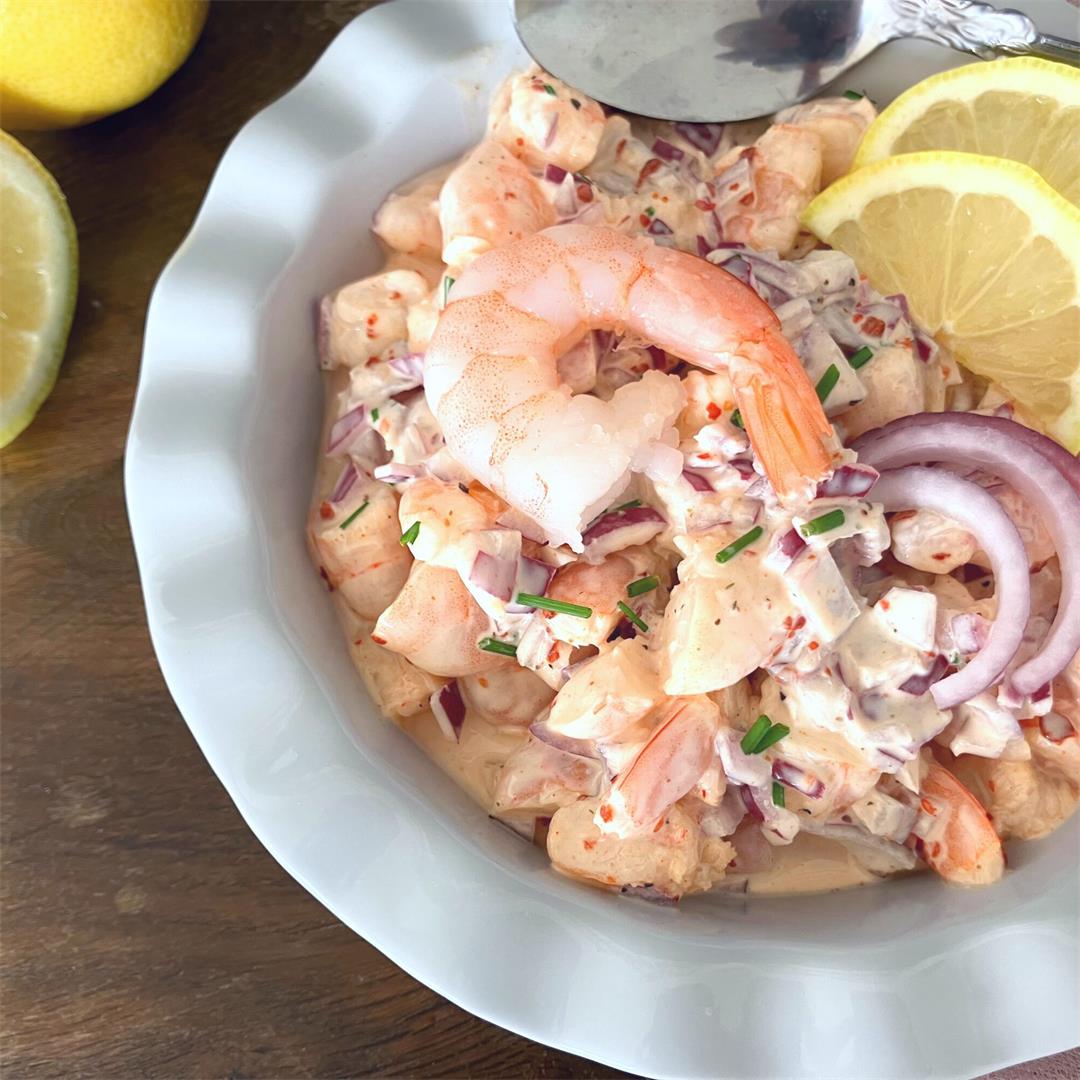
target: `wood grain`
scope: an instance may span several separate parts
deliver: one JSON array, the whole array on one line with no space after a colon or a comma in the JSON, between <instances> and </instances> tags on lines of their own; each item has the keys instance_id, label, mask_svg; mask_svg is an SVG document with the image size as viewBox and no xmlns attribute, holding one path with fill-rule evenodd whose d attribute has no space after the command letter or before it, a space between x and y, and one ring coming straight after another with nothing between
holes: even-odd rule
<instances>
[{"instance_id":1,"label":"wood grain","mask_svg":"<svg viewBox=\"0 0 1080 1080\"><path fill-rule=\"evenodd\" d=\"M74 328L60 381L34 423L2 456L0 624L3 676L0 901L3 905L0 1066L5 1077L602 1076L611 1071L541 1047L473 1018L414 981L338 922L287 876L249 833L196 747L163 684L148 639L123 501L122 456L138 371L146 304L160 270L189 227L220 155L243 122L301 78L340 28L368 3L217 3L194 54L174 78L146 102L122 114L79 130L22 136L67 192L81 243L81 286Z\"/></svg>"},{"instance_id":2,"label":"wood grain","mask_svg":"<svg viewBox=\"0 0 1080 1080\"><path fill-rule=\"evenodd\" d=\"M0 841L2 849L0 952L0 1066L5 1077L319 1077L358 1076L594 1077L616 1075L601 1066L538 1046L471 1017L412 980L321 908L257 845L204 761L163 685L147 636L123 502L122 454L138 371L146 303L160 269L188 229L222 151L243 122L300 78L342 25L369 5L359 0L283 2L216 3L194 54L176 76L144 104L81 130L24 136L68 194L81 243L81 287L72 337L59 383L35 422L0 458L0 649L3 665L3 722L0 731ZM1012 1077L1078 1074L1046 1061L1010 1072Z\"/></svg>"}]
</instances>

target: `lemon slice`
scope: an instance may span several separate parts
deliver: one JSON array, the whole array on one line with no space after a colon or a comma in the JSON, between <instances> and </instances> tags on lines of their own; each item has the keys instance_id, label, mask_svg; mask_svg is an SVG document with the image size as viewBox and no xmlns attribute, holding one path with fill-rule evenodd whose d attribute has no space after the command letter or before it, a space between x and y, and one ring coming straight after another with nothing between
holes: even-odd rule
<instances>
[{"instance_id":1,"label":"lemon slice","mask_svg":"<svg viewBox=\"0 0 1080 1080\"><path fill-rule=\"evenodd\" d=\"M955 150L1009 158L1029 165L1070 201L1080 206L1080 70L1040 59L1024 57L972 64L937 74L915 85L890 104L866 131L855 160L855 169L892 155L930 150Z\"/></svg>"},{"instance_id":2,"label":"lemon slice","mask_svg":"<svg viewBox=\"0 0 1080 1080\"><path fill-rule=\"evenodd\" d=\"M41 163L14 139L0 131L0 446L6 446L28 425L55 383L72 319L77 286L77 245L74 225L64 195Z\"/></svg>"},{"instance_id":3,"label":"lemon slice","mask_svg":"<svg viewBox=\"0 0 1080 1080\"><path fill-rule=\"evenodd\" d=\"M999 384L1027 415L1075 453L1080 449L1080 212L1025 165L1003 159L955 152L927 152L893 156L843 177L815 199L804 214L805 225L824 242L850 255L875 288L884 294L905 293L915 320L973 371Z\"/></svg>"}]
</instances>

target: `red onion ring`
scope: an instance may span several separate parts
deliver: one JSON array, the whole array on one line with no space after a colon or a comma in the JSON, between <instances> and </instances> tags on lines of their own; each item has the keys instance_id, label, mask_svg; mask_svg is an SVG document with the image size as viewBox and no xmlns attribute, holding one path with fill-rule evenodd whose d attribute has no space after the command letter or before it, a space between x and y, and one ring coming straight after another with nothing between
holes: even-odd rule
<instances>
[{"instance_id":1,"label":"red onion ring","mask_svg":"<svg viewBox=\"0 0 1080 1080\"><path fill-rule=\"evenodd\" d=\"M1007 482L1028 502L1043 521L1057 552L1061 569L1061 594L1056 616L1039 652L1011 672L1004 689L1018 699L1030 696L1063 671L1080 647L1080 498L1058 464L1060 446L1015 422L1001 417L976 417L969 414L943 413L904 418L860 436L852 445L864 463L883 469L932 461L982 468ZM948 506L939 510L944 516L956 518ZM1077 466L1074 461L1064 464L1071 474Z\"/></svg>"},{"instance_id":2,"label":"red onion ring","mask_svg":"<svg viewBox=\"0 0 1080 1080\"><path fill-rule=\"evenodd\" d=\"M924 467L911 466L883 472L875 485L873 500L883 504L886 510L932 509L958 522L974 534L991 560L997 596L997 612L985 646L966 667L929 687L938 709L947 709L964 702L998 681L1020 646L1030 611L1030 583L1025 548L1015 525L993 497L978 485L947 472Z\"/></svg>"}]
</instances>

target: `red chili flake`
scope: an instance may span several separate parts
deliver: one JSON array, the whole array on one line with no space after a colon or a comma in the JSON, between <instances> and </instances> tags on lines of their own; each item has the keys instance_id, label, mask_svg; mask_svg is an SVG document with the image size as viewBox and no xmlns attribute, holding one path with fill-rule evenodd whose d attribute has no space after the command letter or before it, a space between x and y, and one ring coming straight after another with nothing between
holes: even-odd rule
<instances>
[{"instance_id":1,"label":"red chili flake","mask_svg":"<svg viewBox=\"0 0 1080 1080\"><path fill-rule=\"evenodd\" d=\"M924 812L932 816L937 816L938 810L931 801L926 798L921 798L920 804Z\"/></svg>"},{"instance_id":2,"label":"red chili flake","mask_svg":"<svg viewBox=\"0 0 1080 1080\"><path fill-rule=\"evenodd\" d=\"M879 603L883 611L888 611L890 608L890 602L886 599L882 598Z\"/></svg>"},{"instance_id":3,"label":"red chili flake","mask_svg":"<svg viewBox=\"0 0 1080 1080\"><path fill-rule=\"evenodd\" d=\"M934 841L930 848L931 855L936 858L940 855L942 850L940 842Z\"/></svg>"},{"instance_id":4,"label":"red chili flake","mask_svg":"<svg viewBox=\"0 0 1080 1080\"><path fill-rule=\"evenodd\" d=\"M871 317L866 319L862 330L868 335L874 337L881 337L885 330L885 323L879 318L875 317Z\"/></svg>"},{"instance_id":5,"label":"red chili flake","mask_svg":"<svg viewBox=\"0 0 1080 1080\"><path fill-rule=\"evenodd\" d=\"M593 201L593 193L590 184L581 183L575 186L575 190L578 198L581 202L586 203Z\"/></svg>"},{"instance_id":6,"label":"red chili flake","mask_svg":"<svg viewBox=\"0 0 1080 1080\"><path fill-rule=\"evenodd\" d=\"M401 293L397 290L393 290L388 294L389 298L393 300L397 300L401 298Z\"/></svg>"},{"instance_id":7,"label":"red chili flake","mask_svg":"<svg viewBox=\"0 0 1080 1080\"><path fill-rule=\"evenodd\" d=\"M643 228L648 228L650 224L650 218L645 214L643 213L639 215L639 222Z\"/></svg>"},{"instance_id":8,"label":"red chili flake","mask_svg":"<svg viewBox=\"0 0 1080 1080\"><path fill-rule=\"evenodd\" d=\"M797 631L802 628L806 624L806 620L804 616L800 615L795 622L793 629Z\"/></svg>"},{"instance_id":9,"label":"red chili flake","mask_svg":"<svg viewBox=\"0 0 1080 1080\"><path fill-rule=\"evenodd\" d=\"M738 200L740 205L748 206L752 204L754 199L753 193L748 193L742 197Z\"/></svg>"},{"instance_id":10,"label":"red chili flake","mask_svg":"<svg viewBox=\"0 0 1080 1080\"><path fill-rule=\"evenodd\" d=\"M996 792L996 783L992 780L987 780L987 786L990 792Z\"/></svg>"},{"instance_id":11,"label":"red chili flake","mask_svg":"<svg viewBox=\"0 0 1080 1080\"><path fill-rule=\"evenodd\" d=\"M662 165L661 159L653 157L649 159L643 166L640 171L636 185L639 189L646 179L659 169Z\"/></svg>"},{"instance_id":12,"label":"red chili flake","mask_svg":"<svg viewBox=\"0 0 1080 1080\"><path fill-rule=\"evenodd\" d=\"M365 323L369 326L373 326L378 322L378 317L376 313L371 313L367 318Z\"/></svg>"},{"instance_id":13,"label":"red chili flake","mask_svg":"<svg viewBox=\"0 0 1080 1080\"><path fill-rule=\"evenodd\" d=\"M865 316L861 313L856 312L852 317L852 322L856 324L860 323Z\"/></svg>"},{"instance_id":14,"label":"red chili flake","mask_svg":"<svg viewBox=\"0 0 1080 1080\"><path fill-rule=\"evenodd\" d=\"M942 561L946 560L949 556L949 554L945 552L932 553L932 558L935 560Z\"/></svg>"},{"instance_id":15,"label":"red chili flake","mask_svg":"<svg viewBox=\"0 0 1080 1080\"><path fill-rule=\"evenodd\" d=\"M708 402L706 409L706 411L708 418L713 420L718 419L722 414L721 408L716 404L712 402Z\"/></svg>"},{"instance_id":16,"label":"red chili flake","mask_svg":"<svg viewBox=\"0 0 1080 1080\"><path fill-rule=\"evenodd\" d=\"M815 641L808 642L808 649L812 651L816 651L819 647L819 643Z\"/></svg>"},{"instance_id":17,"label":"red chili flake","mask_svg":"<svg viewBox=\"0 0 1080 1080\"><path fill-rule=\"evenodd\" d=\"M369 326L366 330L366 337L369 339L373 339L377 337L377 333L373 328Z\"/></svg>"},{"instance_id":18,"label":"red chili flake","mask_svg":"<svg viewBox=\"0 0 1080 1080\"><path fill-rule=\"evenodd\" d=\"M831 678L833 673L831 667L827 666L826 666L825 670L825 674Z\"/></svg>"},{"instance_id":19,"label":"red chili flake","mask_svg":"<svg viewBox=\"0 0 1080 1080\"><path fill-rule=\"evenodd\" d=\"M610 805L605 803L600 806L599 810L599 814L602 820L606 823L610 823L613 817L613 811Z\"/></svg>"},{"instance_id":20,"label":"red chili flake","mask_svg":"<svg viewBox=\"0 0 1080 1080\"><path fill-rule=\"evenodd\" d=\"M558 644L554 644L547 655L547 662L553 664L557 662L559 658L559 651Z\"/></svg>"},{"instance_id":21,"label":"red chili flake","mask_svg":"<svg viewBox=\"0 0 1080 1080\"><path fill-rule=\"evenodd\" d=\"M377 561L377 562L370 564L367 570L372 571L376 570L383 565L383 561Z\"/></svg>"},{"instance_id":22,"label":"red chili flake","mask_svg":"<svg viewBox=\"0 0 1080 1080\"><path fill-rule=\"evenodd\" d=\"M518 137L515 141L517 146L523 146L524 144L524 139L520 137Z\"/></svg>"},{"instance_id":23,"label":"red chili flake","mask_svg":"<svg viewBox=\"0 0 1080 1080\"><path fill-rule=\"evenodd\" d=\"M505 200L516 200L516 194L512 192L508 191L505 194Z\"/></svg>"},{"instance_id":24,"label":"red chili flake","mask_svg":"<svg viewBox=\"0 0 1080 1080\"><path fill-rule=\"evenodd\" d=\"M597 843L596 839L592 838L587 838L583 840L583 845L584 849L590 851L594 849Z\"/></svg>"},{"instance_id":25,"label":"red chili flake","mask_svg":"<svg viewBox=\"0 0 1080 1080\"><path fill-rule=\"evenodd\" d=\"M715 209L715 203L709 200L703 199L697 199L694 203L695 207L704 212L708 212Z\"/></svg>"},{"instance_id":26,"label":"red chili flake","mask_svg":"<svg viewBox=\"0 0 1080 1080\"><path fill-rule=\"evenodd\" d=\"M478 676L477 680L480 685L485 688L489 687L489 682L486 678L482 676Z\"/></svg>"},{"instance_id":27,"label":"red chili flake","mask_svg":"<svg viewBox=\"0 0 1080 1080\"><path fill-rule=\"evenodd\" d=\"M785 617L784 622L784 626L786 630L791 631L793 623L793 618L789 615Z\"/></svg>"},{"instance_id":28,"label":"red chili flake","mask_svg":"<svg viewBox=\"0 0 1080 1080\"><path fill-rule=\"evenodd\" d=\"M370 639L376 644L382 646L386 644L386 640L380 636L372 634Z\"/></svg>"},{"instance_id":29,"label":"red chili flake","mask_svg":"<svg viewBox=\"0 0 1080 1080\"><path fill-rule=\"evenodd\" d=\"M733 182L729 184L728 189L730 191L734 191L738 190L740 186L738 182Z\"/></svg>"},{"instance_id":30,"label":"red chili flake","mask_svg":"<svg viewBox=\"0 0 1080 1080\"><path fill-rule=\"evenodd\" d=\"M323 520L331 520L335 515L335 511L330 503L324 501L321 505L319 510L320 516Z\"/></svg>"},{"instance_id":31,"label":"red chili flake","mask_svg":"<svg viewBox=\"0 0 1080 1080\"><path fill-rule=\"evenodd\" d=\"M655 833L660 831L664 824L664 819L662 816L657 822L654 827L653 832Z\"/></svg>"}]
</instances>

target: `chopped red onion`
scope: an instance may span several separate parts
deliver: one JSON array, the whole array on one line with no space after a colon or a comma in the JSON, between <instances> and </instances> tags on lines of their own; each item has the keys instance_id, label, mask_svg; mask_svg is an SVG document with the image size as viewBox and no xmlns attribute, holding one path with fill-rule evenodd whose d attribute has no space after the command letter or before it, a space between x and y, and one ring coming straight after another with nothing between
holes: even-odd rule
<instances>
[{"instance_id":1,"label":"chopped red onion","mask_svg":"<svg viewBox=\"0 0 1080 1080\"><path fill-rule=\"evenodd\" d=\"M478 551L469 574L469 581L480 589L499 599L507 602L512 599L514 585L517 574L517 560L497 558L484 551Z\"/></svg>"},{"instance_id":2,"label":"chopped red onion","mask_svg":"<svg viewBox=\"0 0 1080 1080\"><path fill-rule=\"evenodd\" d=\"M817 497L849 497L860 498L865 496L871 491L879 476L878 470L866 465L856 464L854 465L842 465L827 479L819 484L817 490Z\"/></svg>"},{"instance_id":3,"label":"chopped red onion","mask_svg":"<svg viewBox=\"0 0 1080 1080\"><path fill-rule=\"evenodd\" d=\"M646 232L653 236L668 236L673 235L673 230L661 219L657 217L651 220Z\"/></svg>"},{"instance_id":4,"label":"chopped red onion","mask_svg":"<svg viewBox=\"0 0 1080 1080\"><path fill-rule=\"evenodd\" d=\"M778 552L790 559L794 559L807 545L797 529L793 528L778 537L776 544Z\"/></svg>"},{"instance_id":5,"label":"chopped red onion","mask_svg":"<svg viewBox=\"0 0 1080 1080\"><path fill-rule=\"evenodd\" d=\"M704 477L697 473L685 469L682 474L683 477L695 491L702 492L712 493L714 489Z\"/></svg>"},{"instance_id":6,"label":"chopped red onion","mask_svg":"<svg viewBox=\"0 0 1080 1080\"><path fill-rule=\"evenodd\" d=\"M524 593L536 596L544 596L555 571L553 567L537 560L522 556L518 560L514 585L511 599L519 593ZM511 613L523 614L531 612L532 608L512 602L507 605L507 611Z\"/></svg>"},{"instance_id":7,"label":"chopped red onion","mask_svg":"<svg viewBox=\"0 0 1080 1080\"><path fill-rule=\"evenodd\" d=\"M744 785L739 787L739 793L748 812L755 821L763 822L765 818L762 810L754 796L752 789L748 786Z\"/></svg>"},{"instance_id":8,"label":"chopped red onion","mask_svg":"<svg viewBox=\"0 0 1080 1080\"><path fill-rule=\"evenodd\" d=\"M560 185L567 175L568 171L552 163L548 163L545 168L544 178L550 182Z\"/></svg>"},{"instance_id":9,"label":"chopped red onion","mask_svg":"<svg viewBox=\"0 0 1080 1080\"><path fill-rule=\"evenodd\" d=\"M887 511L924 508L934 510L954 520L972 532L992 561L997 599L997 613L985 647L962 670L937 682L929 677L914 677L901 687L911 693L922 693L929 687L938 709L947 709L964 702L998 681L1020 646L1030 610L1030 587L1026 551L1015 525L993 497L976 484L942 470L912 466L883 472L875 485L874 497ZM939 670L940 657L930 673L939 679L944 669Z\"/></svg>"},{"instance_id":10,"label":"chopped red onion","mask_svg":"<svg viewBox=\"0 0 1080 1080\"><path fill-rule=\"evenodd\" d=\"M698 255L703 258L710 254L710 252L715 249L712 247L704 236L697 234L696 240Z\"/></svg>"},{"instance_id":11,"label":"chopped red onion","mask_svg":"<svg viewBox=\"0 0 1080 1080\"><path fill-rule=\"evenodd\" d=\"M332 492L328 498L331 503L339 504L345 499L359 477L358 471L353 463L349 462L344 468L338 479Z\"/></svg>"},{"instance_id":12,"label":"chopped red onion","mask_svg":"<svg viewBox=\"0 0 1080 1080\"><path fill-rule=\"evenodd\" d=\"M337 456L338 452L346 449L356 435L368 425L365 405L361 404L356 406L335 421L329 432L326 453L332 456Z\"/></svg>"},{"instance_id":13,"label":"chopped red onion","mask_svg":"<svg viewBox=\"0 0 1080 1080\"><path fill-rule=\"evenodd\" d=\"M398 374L414 382L415 386L423 385L424 367L424 353L409 353L398 357L391 358L388 362L389 366Z\"/></svg>"},{"instance_id":14,"label":"chopped red onion","mask_svg":"<svg viewBox=\"0 0 1080 1080\"><path fill-rule=\"evenodd\" d=\"M790 762L782 760L775 760L772 767L772 776L779 782L798 791L809 798L818 799L822 797L825 791L825 785L822 780L813 774Z\"/></svg>"},{"instance_id":15,"label":"chopped red onion","mask_svg":"<svg viewBox=\"0 0 1080 1080\"><path fill-rule=\"evenodd\" d=\"M1067 738L1076 736L1077 732L1070 721L1065 717L1055 712L1049 712L1040 717L1039 723L1041 732L1046 739L1055 744L1059 744Z\"/></svg>"},{"instance_id":16,"label":"chopped red onion","mask_svg":"<svg viewBox=\"0 0 1080 1080\"><path fill-rule=\"evenodd\" d=\"M863 462L882 469L926 461L948 461L949 465L983 468L1011 485L1042 519L1057 552L1061 569L1061 593L1057 614L1040 650L1010 673L1005 686L1009 694L1023 699L1061 672L1080 648L1080 547L1075 538L1080 535L1080 463L1051 440L1007 418L955 413L941 413L904 418L860 436L853 444ZM947 505L939 511L947 517L957 518ZM979 530L961 521L977 537ZM982 550L991 553L985 542L981 544ZM1022 560L1026 575L1026 552Z\"/></svg>"},{"instance_id":17,"label":"chopped red onion","mask_svg":"<svg viewBox=\"0 0 1080 1080\"><path fill-rule=\"evenodd\" d=\"M430 705L433 714L444 736L450 741L458 742L466 713L466 708L456 680L443 686L431 696Z\"/></svg>"},{"instance_id":18,"label":"chopped red onion","mask_svg":"<svg viewBox=\"0 0 1080 1080\"><path fill-rule=\"evenodd\" d=\"M594 741L572 738L550 728L546 721L539 721L532 724L529 729L529 733L535 738L556 750L576 756L594 760L603 760L598 750Z\"/></svg>"},{"instance_id":19,"label":"chopped red onion","mask_svg":"<svg viewBox=\"0 0 1080 1080\"><path fill-rule=\"evenodd\" d=\"M975 612L962 612L952 617L950 621L950 630L955 647L964 655L970 655L975 653L985 646L989 634L990 622L981 615Z\"/></svg>"},{"instance_id":20,"label":"chopped red onion","mask_svg":"<svg viewBox=\"0 0 1080 1080\"><path fill-rule=\"evenodd\" d=\"M898 687L899 690L916 696L923 694L942 679L949 666L947 659L939 654L935 658L929 670L925 673L911 676Z\"/></svg>"},{"instance_id":21,"label":"chopped red onion","mask_svg":"<svg viewBox=\"0 0 1080 1080\"><path fill-rule=\"evenodd\" d=\"M414 479L427 473L426 465L411 465L395 462L390 462L376 467L373 471L374 478L391 484Z\"/></svg>"},{"instance_id":22,"label":"chopped red onion","mask_svg":"<svg viewBox=\"0 0 1080 1080\"><path fill-rule=\"evenodd\" d=\"M614 510L601 515L583 534L583 542L591 557L598 556L601 552L605 555L623 548L647 543L660 533L667 525L666 519L652 507L634 507L621 510Z\"/></svg>"},{"instance_id":23,"label":"chopped red onion","mask_svg":"<svg viewBox=\"0 0 1080 1080\"><path fill-rule=\"evenodd\" d=\"M554 141L558 126L559 116L557 112L553 117L543 144L543 149L548 149Z\"/></svg>"},{"instance_id":24,"label":"chopped red onion","mask_svg":"<svg viewBox=\"0 0 1080 1080\"><path fill-rule=\"evenodd\" d=\"M323 297L316 306L316 336L319 365L322 370L329 370L334 366L330 354L330 325L333 305L330 297Z\"/></svg>"},{"instance_id":25,"label":"chopped red onion","mask_svg":"<svg viewBox=\"0 0 1080 1080\"><path fill-rule=\"evenodd\" d=\"M666 161L677 161L682 160L685 156L684 152L679 148L660 138L656 138L652 145L652 153Z\"/></svg>"},{"instance_id":26,"label":"chopped red onion","mask_svg":"<svg viewBox=\"0 0 1080 1080\"><path fill-rule=\"evenodd\" d=\"M700 150L707 156L713 155L718 147L723 135L724 127L723 123L700 123L680 122L674 124L674 130L696 148Z\"/></svg>"}]
</instances>

